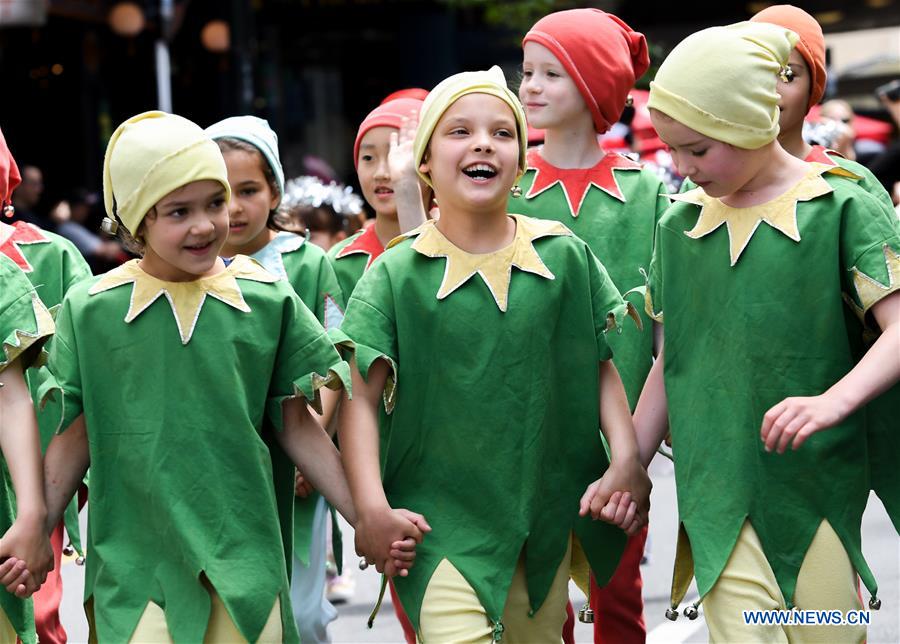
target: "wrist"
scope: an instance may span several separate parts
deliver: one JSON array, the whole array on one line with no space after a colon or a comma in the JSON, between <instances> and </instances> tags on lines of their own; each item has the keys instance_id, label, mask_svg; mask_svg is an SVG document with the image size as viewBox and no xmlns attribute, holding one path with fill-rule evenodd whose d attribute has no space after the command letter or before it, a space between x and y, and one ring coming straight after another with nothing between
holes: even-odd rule
<instances>
[{"instance_id":1,"label":"wrist","mask_svg":"<svg viewBox=\"0 0 900 644\"><path fill-rule=\"evenodd\" d=\"M861 402L858 396L858 392L852 391L852 388L841 387L841 383L837 383L824 393L823 397L829 400L834 406L834 408L839 417L838 422L845 420L850 415L860 406Z\"/></svg>"},{"instance_id":2,"label":"wrist","mask_svg":"<svg viewBox=\"0 0 900 644\"><path fill-rule=\"evenodd\" d=\"M47 520L47 514L46 507L42 504L34 504L26 508L19 508L17 512L15 522L29 529L34 529L43 531L46 526Z\"/></svg>"}]
</instances>

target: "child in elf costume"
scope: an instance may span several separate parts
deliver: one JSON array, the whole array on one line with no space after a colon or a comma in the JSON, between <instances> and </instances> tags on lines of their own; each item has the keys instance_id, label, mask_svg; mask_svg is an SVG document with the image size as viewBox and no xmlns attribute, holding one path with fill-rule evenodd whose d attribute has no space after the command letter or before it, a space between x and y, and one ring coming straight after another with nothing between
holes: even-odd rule
<instances>
[{"instance_id":1,"label":"child in elf costume","mask_svg":"<svg viewBox=\"0 0 900 644\"><path fill-rule=\"evenodd\" d=\"M67 290L74 284L91 276L89 266L75 246L67 239L23 221L10 224L0 220L0 252L15 262L31 282L45 306L53 313L58 309ZM66 633L59 619L59 608L62 596L62 582L60 572L64 533L67 527L72 541L80 551L80 541L77 500L66 511L66 520L55 526L50 538L54 556L54 565L40 589L33 595L35 626L40 641L49 644L66 642ZM1 131L0 134L0 156L4 160L0 164L0 189L6 201L20 182L18 169ZM49 414L38 415L42 451L45 450L56 429ZM46 368L33 368L26 371L26 378L35 401L39 387L48 374Z\"/></svg>"},{"instance_id":2,"label":"child in elf costume","mask_svg":"<svg viewBox=\"0 0 900 644\"><path fill-rule=\"evenodd\" d=\"M318 322L288 284L243 255L227 263L218 256L228 231L229 184L225 164L217 145L189 120L161 112L146 112L123 122L110 139L104 165L104 196L107 213L144 248L142 258L72 288L62 304L49 364L52 375L41 390L62 399L61 433L52 440L46 455L48 522L55 523L90 461L91 466L89 556L84 597L93 636L100 641L296 641L269 451L261 435L265 420L275 428L277 442L346 516L354 517L337 450L306 407L319 405L318 389L339 387L350 375ZM410 535L419 536L414 524L407 520ZM379 562L394 573L394 560Z\"/></svg>"},{"instance_id":3,"label":"child in elf costume","mask_svg":"<svg viewBox=\"0 0 900 644\"><path fill-rule=\"evenodd\" d=\"M868 498L867 443L861 406L900 379L900 283L897 279L900 231L878 202L837 167L795 159L779 145L777 77L787 80L789 53L798 39L793 32L770 24L747 22L700 31L681 42L665 60L653 81L648 105L655 130L669 147L680 174L688 177L699 187L679 196L660 221L649 277L647 311L664 324L664 348L650 373L634 417L643 461L648 463L667 430L671 431L681 521L671 615L695 575L712 641L862 641L864 626L751 626L744 623L742 611L788 608L858 610L857 573L873 595L870 606L877 609L876 584L861 552L860 522ZM885 332L857 364L843 314L846 304L871 316ZM696 616L696 604L685 613Z\"/></svg>"},{"instance_id":4,"label":"child in elf costume","mask_svg":"<svg viewBox=\"0 0 900 644\"><path fill-rule=\"evenodd\" d=\"M32 603L27 597L35 591L53 565L53 556L45 529L46 507L43 496L39 432L24 372L40 355L41 345L53 332L52 317L21 270L5 256L0 253L0 448L2 468L9 472L0 472L0 583L7 591L0 590L0 643L13 644L19 639L25 644L36 643ZM10 177L11 158L0 159L0 176ZM4 207L8 202L8 190L4 190Z\"/></svg>"},{"instance_id":5,"label":"child in elf costume","mask_svg":"<svg viewBox=\"0 0 900 644\"><path fill-rule=\"evenodd\" d=\"M354 145L354 161L362 193L370 207L375 211L375 223L332 248L329 255L348 300L360 279L384 251L386 245L402 233L397 201L411 203L406 212L413 212L424 221L425 215L420 188L420 181L412 163L404 164L403 171L399 173L391 165L402 133L406 156L410 156L417 117L422 105L422 100L403 96L392 98L393 94L365 117L359 128ZM392 582L389 586L394 609L408 644L415 644L416 638L415 631L396 593L395 587ZM430 201L431 190L426 188L424 192Z\"/></svg>"},{"instance_id":6,"label":"child in elf costume","mask_svg":"<svg viewBox=\"0 0 900 644\"><path fill-rule=\"evenodd\" d=\"M523 39L523 77L519 92L530 126L544 130L544 146L528 150L528 169L509 201L510 212L563 223L590 246L606 269L622 294L644 283L640 270L650 264L656 223L668 204L659 176L620 154L604 152L597 139L620 119L630 90L650 65L646 40L617 17L596 9L576 9L549 14L536 23ZM618 570L605 589L592 582L589 602L594 614L594 642L643 642L645 636L640 565L646 539L646 529L631 539ZM653 321L644 314L642 330L630 325L609 340L631 407L633 411L653 360ZM632 295L638 305L639 295Z\"/></svg>"},{"instance_id":7,"label":"child in elf costume","mask_svg":"<svg viewBox=\"0 0 900 644\"><path fill-rule=\"evenodd\" d=\"M397 98L384 103L368 114L359 127L354 146L354 162L363 196L375 212L375 223L331 248L328 255L331 260L345 296L349 299L357 283L390 241L401 234L401 230L389 158L392 137L397 137L404 119L417 114L422 104L421 100L410 98ZM414 198L421 201L419 194Z\"/></svg>"},{"instance_id":8,"label":"child in elf costume","mask_svg":"<svg viewBox=\"0 0 900 644\"><path fill-rule=\"evenodd\" d=\"M398 505L424 510L432 528L408 577L394 579L397 591L421 642L559 641L568 602L568 580L573 566L582 569L585 583L589 565L604 581L615 569L626 538L621 529L590 519L601 515L633 532L645 523L650 482L637 460L626 395L612 361L606 332L618 329L630 309L590 249L560 223L507 214L507 193L525 169L526 127L523 109L497 67L489 71L457 74L440 83L424 102L412 152L422 178L433 187L442 215L400 238L368 269L352 294L337 340L354 351L356 396L343 407L339 428L342 452L359 516L356 544L368 558L386 558L381 542L399 532L390 510ZM610 465L598 432L598 419L612 450Z\"/></svg>"},{"instance_id":9,"label":"child in elf costume","mask_svg":"<svg viewBox=\"0 0 900 644\"><path fill-rule=\"evenodd\" d=\"M802 138L804 119L811 109L820 102L825 90L827 79L824 35L818 22L807 12L791 5L774 5L764 9L753 16L750 21L772 24L791 30L799 37L789 60L790 72L783 81L779 80L777 92L781 96L778 140L782 147L794 156L810 162L843 167L859 177L858 184L882 202L888 209L893 210L893 204L889 195L880 182L864 165L842 157L839 153L819 145L810 145Z\"/></svg>"},{"instance_id":10,"label":"child in elf costume","mask_svg":"<svg viewBox=\"0 0 900 644\"><path fill-rule=\"evenodd\" d=\"M280 161L277 136L265 120L252 116L240 116L225 119L207 128L206 134L218 144L225 160L232 196L229 205L229 233L221 252L223 257L249 256L261 263L269 272L288 282L303 302L326 329L340 324L344 301L333 270L323 251L303 236L279 229L274 219L285 193L284 173ZM288 456L272 445L276 487L291 581L291 596L295 619L302 642L328 642L327 625L337 617L336 609L323 598L328 507L321 495L302 487L297 491L296 484L301 476ZM330 419L337 401L336 393L323 393L323 409ZM325 427L329 420L322 418Z\"/></svg>"},{"instance_id":11,"label":"child in elf costume","mask_svg":"<svg viewBox=\"0 0 900 644\"><path fill-rule=\"evenodd\" d=\"M801 9L788 5L777 5L765 9L754 16L751 21L775 24L798 33L799 40L791 53L789 64L792 72L787 82L779 81L778 92L781 97L781 107L779 142L788 152L807 161L839 166L859 177L858 184L881 203L889 214L894 212L892 199L883 186L865 166L842 157L835 152L819 146L810 146L802 139L802 122L809 108L820 100L825 84L825 43L821 28L812 16ZM880 497L889 513L896 530L900 533L900 469L895 458L900 452L900 435L897 431L897 411L900 407L900 384L871 402L866 408L872 488ZM861 340L857 353L863 354L872 331L872 324L864 328L851 320L848 325L857 341ZM856 313L847 309L847 317L856 317Z\"/></svg>"}]
</instances>

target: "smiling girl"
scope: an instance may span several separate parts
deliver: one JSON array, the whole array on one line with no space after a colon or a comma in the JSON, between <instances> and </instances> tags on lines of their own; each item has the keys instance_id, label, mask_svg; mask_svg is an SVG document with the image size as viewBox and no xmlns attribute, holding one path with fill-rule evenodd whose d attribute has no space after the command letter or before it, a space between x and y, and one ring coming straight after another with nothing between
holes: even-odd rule
<instances>
[{"instance_id":1,"label":"smiling girl","mask_svg":"<svg viewBox=\"0 0 900 644\"><path fill-rule=\"evenodd\" d=\"M58 318L59 333L51 349L47 395L62 397L64 413L45 460L49 525L54 525L90 462L90 524L85 599L93 638L99 641L296 641L268 447L261 435L265 422L276 428L276 441L320 490L352 521L354 515L337 451L306 406L318 406L320 387L338 388L350 378L323 329L289 285L242 255L226 263L219 255L227 235L230 188L225 164L217 145L189 120L160 112L148 112L129 119L112 134L104 163L104 194L107 213L143 247L142 256L98 278L77 284L67 295Z\"/></svg>"},{"instance_id":2,"label":"smiling girl","mask_svg":"<svg viewBox=\"0 0 900 644\"><path fill-rule=\"evenodd\" d=\"M425 513L432 528L408 577L395 579L396 590L422 642L559 641L568 601L568 581L573 557L608 575L615 568L626 537L622 531L584 515L603 516L633 532L645 523L650 482L637 461L627 401L607 344L607 330L618 328L629 309L590 249L562 224L507 214L507 193L525 168L526 127L523 110L498 69L458 74L440 83L424 102L412 154L422 179L434 188L442 216L399 238L367 271L352 294L338 337L355 355L354 400L346 401L339 426L343 457L359 513L358 546L368 557L384 558L383 539L399 534L390 507L407 506ZM598 418L613 451L610 465L597 434Z\"/></svg>"}]
</instances>

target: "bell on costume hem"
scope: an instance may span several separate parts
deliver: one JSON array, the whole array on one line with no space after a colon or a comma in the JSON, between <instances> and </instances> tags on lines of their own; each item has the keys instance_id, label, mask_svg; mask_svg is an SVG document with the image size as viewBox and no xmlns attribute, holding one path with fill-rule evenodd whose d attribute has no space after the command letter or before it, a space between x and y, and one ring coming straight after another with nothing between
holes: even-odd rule
<instances>
[{"instance_id":1,"label":"bell on costume hem","mask_svg":"<svg viewBox=\"0 0 900 644\"><path fill-rule=\"evenodd\" d=\"M579 621L583 623L590 624L594 623L594 611L590 607L588 603L585 603L579 611L578 615Z\"/></svg>"},{"instance_id":2,"label":"bell on costume hem","mask_svg":"<svg viewBox=\"0 0 900 644\"><path fill-rule=\"evenodd\" d=\"M76 566L77 565L82 567L85 563L85 558L84 556L80 556L75 559Z\"/></svg>"},{"instance_id":3,"label":"bell on costume hem","mask_svg":"<svg viewBox=\"0 0 900 644\"><path fill-rule=\"evenodd\" d=\"M882 602L878 597L872 596L869 601L869 608L872 610L880 610Z\"/></svg>"},{"instance_id":4,"label":"bell on costume hem","mask_svg":"<svg viewBox=\"0 0 900 644\"><path fill-rule=\"evenodd\" d=\"M666 618L672 621L676 621L679 615L678 611L672 608L668 608L665 613Z\"/></svg>"},{"instance_id":5,"label":"bell on costume hem","mask_svg":"<svg viewBox=\"0 0 900 644\"><path fill-rule=\"evenodd\" d=\"M697 619L699 612L696 606L691 605L684 610L684 614L688 619L692 621Z\"/></svg>"},{"instance_id":6,"label":"bell on costume hem","mask_svg":"<svg viewBox=\"0 0 900 644\"><path fill-rule=\"evenodd\" d=\"M75 552L74 548L70 545L68 545L63 548L62 553L64 555L68 557L68 556L72 556Z\"/></svg>"}]
</instances>

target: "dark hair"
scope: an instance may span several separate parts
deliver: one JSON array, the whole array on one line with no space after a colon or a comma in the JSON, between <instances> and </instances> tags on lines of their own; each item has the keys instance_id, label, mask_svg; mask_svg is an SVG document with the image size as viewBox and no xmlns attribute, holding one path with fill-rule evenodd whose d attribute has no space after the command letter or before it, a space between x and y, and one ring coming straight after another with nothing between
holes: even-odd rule
<instances>
[{"instance_id":1,"label":"dark hair","mask_svg":"<svg viewBox=\"0 0 900 644\"><path fill-rule=\"evenodd\" d=\"M285 215L295 222L302 225L305 230L311 232L325 231L332 235L343 231L348 237L363 227L363 215L346 215L338 214L331 208L326 205L316 207L307 205L298 205L286 210Z\"/></svg>"},{"instance_id":2,"label":"dark hair","mask_svg":"<svg viewBox=\"0 0 900 644\"><path fill-rule=\"evenodd\" d=\"M242 140L232 137L222 137L215 140L221 152L238 151L257 155L264 177L272 193L283 197L274 172L271 166L258 148L252 144ZM267 222L267 227L272 230L277 231L284 231L285 229L277 223L275 218L279 211L278 208L269 211Z\"/></svg>"}]
</instances>

